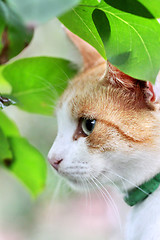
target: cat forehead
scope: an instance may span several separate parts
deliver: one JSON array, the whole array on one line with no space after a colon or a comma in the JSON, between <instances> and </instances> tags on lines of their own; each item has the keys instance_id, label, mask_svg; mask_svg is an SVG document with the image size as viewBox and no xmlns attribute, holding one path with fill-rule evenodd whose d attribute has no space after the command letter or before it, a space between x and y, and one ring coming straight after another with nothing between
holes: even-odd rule
<instances>
[{"instance_id":1,"label":"cat forehead","mask_svg":"<svg viewBox=\"0 0 160 240\"><path fill-rule=\"evenodd\" d=\"M64 108L65 105L68 110L68 112L73 119L77 119L82 117L86 118L95 119L108 120L114 123L119 122L123 124L129 121L135 126L135 123L140 126L144 121L146 119L147 124L151 123L153 118L148 108L141 106L141 99L134 91L128 90L124 87L118 87L110 83L110 81L105 78L106 66L105 62L96 67L92 68L85 72L78 74L69 84L67 88L59 101L58 108Z\"/></svg>"},{"instance_id":2,"label":"cat forehead","mask_svg":"<svg viewBox=\"0 0 160 240\"><path fill-rule=\"evenodd\" d=\"M74 119L81 118L81 117L95 119L99 118L101 119L112 118L114 121L114 118L122 118L121 113L125 117L125 112L131 110L134 112L130 104L127 104L127 93L125 97L123 93L119 90L114 88L110 83L108 86L103 86L101 79L104 77L102 73L98 75L99 76L95 75L87 79L82 75L79 76L71 82L59 101L58 108L61 111L66 111L67 108L69 113ZM131 99L130 102L131 103Z\"/></svg>"},{"instance_id":3,"label":"cat forehead","mask_svg":"<svg viewBox=\"0 0 160 240\"><path fill-rule=\"evenodd\" d=\"M132 104L132 99L130 94L128 95L119 89L114 87L109 83L107 87L103 85L100 81L101 75L90 78L86 81L85 76L80 75L70 83L68 87L62 96L60 101L58 105L58 109L57 113L59 125L64 127L65 123L65 129L67 128L66 124L69 124L68 128L71 129L71 125L73 125L75 130L77 120L81 118L95 119L102 125L106 125L105 132L110 128L113 129L125 138L129 135L128 139L134 138L137 141L142 141L150 138L151 130L154 124L153 122L153 118L149 111L148 111L134 107L134 101ZM101 127L99 133L105 130ZM121 134L124 132L126 134Z\"/></svg>"},{"instance_id":4,"label":"cat forehead","mask_svg":"<svg viewBox=\"0 0 160 240\"><path fill-rule=\"evenodd\" d=\"M83 101L87 101L90 97L90 100L94 98L93 97L97 91L99 86L99 83L103 77L106 70L106 64L102 64L96 67L97 68L89 69L88 71L80 73L73 79L69 82L68 86L59 100L58 104L58 108L61 108L64 102L67 102L70 106L78 102L82 104Z\"/></svg>"},{"instance_id":5,"label":"cat forehead","mask_svg":"<svg viewBox=\"0 0 160 240\"><path fill-rule=\"evenodd\" d=\"M65 91L58 105L58 111L66 113L73 119L86 118L92 119L109 120L113 122L118 122L116 121L123 122L127 119L133 121L131 122L139 121L141 117L147 116L140 110L139 115L136 109L132 106L130 98L129 104L127 100L130 96L124 96L123 92L121 92L117 89L115 89L109 84L108 87L104 86L97 81L87 81L87 82L79 80L79 82L77 79L71 83Z\"/></svg>"}]
</instances>

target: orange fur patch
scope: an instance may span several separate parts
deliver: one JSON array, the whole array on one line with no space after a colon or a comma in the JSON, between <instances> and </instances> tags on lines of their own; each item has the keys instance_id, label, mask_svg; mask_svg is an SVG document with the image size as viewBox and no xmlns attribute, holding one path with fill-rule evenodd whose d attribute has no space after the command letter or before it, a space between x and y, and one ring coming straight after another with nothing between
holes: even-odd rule
<instances>
[{"instance_id":1,"label":"orange fur patch","mask_svg":"<svg viewBox=\"0 0 160 240\"><path fill-rule=\"evenodd\" d=\"M96 119L96 125L92 133L85 138L90 149L98 149L101 151L114 150L118 148L125 148L129 150L134 147L135 144L144 145L153 143L154 139L154 133L156 126L156 121L151 113L154 108L145 102L145 98L143 93L140 88L138 81L135 85L135 89L133 90L119 86L115 86L108 80L103 78L107 66L104 63L100 65L90 69L87 71L80 74L72 81L70 83L60 102L67 101L73 118L78 121L81 118Z\"/></svg>"}]
</instances>

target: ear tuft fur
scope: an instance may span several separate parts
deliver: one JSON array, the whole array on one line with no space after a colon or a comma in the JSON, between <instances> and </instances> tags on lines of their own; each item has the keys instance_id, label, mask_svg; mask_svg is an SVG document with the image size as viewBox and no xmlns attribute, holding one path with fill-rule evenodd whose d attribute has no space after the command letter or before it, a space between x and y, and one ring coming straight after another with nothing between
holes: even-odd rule
<instances>
[{"instance_id":1,"label":"ear tuft fur","mask_svg":"<svg viewBox=\"0 0 160 240\"><path fill-rule=\"evenodd\" d=\"M137 98L137 102L140 101L142 106L146 106L150 108L152 108L151 103L152 105L155 101L156 100L154 88L152 84L148 81L148 82L136 79L122 72L108 61L107 62L107 70L103 80L103 81L105 85L105 81L108 84L109 83L113 85L114 87L122 89L125 95L125 93L129 93L133 96L134 93L136 100Z\"/></svg>"},{"instance_id":2,"label":"ear tuft fur","mask_svg":"<svg viewBox=\"0 0 160 240\"><path fill-rule=\"evenodd\" d=\"M110 83L116 86L122 86L128 89L130 89L134 88L135 84L135 79L128 75L122 72L117 68L114 66L108 61L107 62L107 69L106 73L105 78L107 78L107 81L108 79Z\"/></svg>"}]
</instances>

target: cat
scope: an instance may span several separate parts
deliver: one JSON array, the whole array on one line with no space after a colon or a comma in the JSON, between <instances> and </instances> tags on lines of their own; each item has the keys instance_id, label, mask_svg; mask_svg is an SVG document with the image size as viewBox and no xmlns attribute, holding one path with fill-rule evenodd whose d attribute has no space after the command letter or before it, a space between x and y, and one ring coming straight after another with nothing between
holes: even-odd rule
<instances>
[{"instance_id":1,"label":"cat","mask_svg":"<svg viewBox=\"0 0 160 240\"><path fill-rule=\"evenodd\" d=\"M57 105L56 113L58 124L58 134L48 154L48 159L50 163L60 175L66 178L75 189L81 188L83 180L87 185L100 184L106 185L112 183L116 184L124 195L127 188L128 193L136 191L135 185L139 191L137 195L142 193L144 197L136 202L129 205L134 205L131 209L125 239L128 240L160 240L160 189L158 184L157 189L152 193L146 191L142 184L148 181L157 175L160 171L160 106L156 89L151 83L135 79L123 73L110 63L105 61L95 49L79 37L68 31L67 32L69 37L79 50L83 60L83 67L74 79L70 81L67 88L61 97ZM125 189L121 179L126 180Z\"/></svg>"}]
</instances>

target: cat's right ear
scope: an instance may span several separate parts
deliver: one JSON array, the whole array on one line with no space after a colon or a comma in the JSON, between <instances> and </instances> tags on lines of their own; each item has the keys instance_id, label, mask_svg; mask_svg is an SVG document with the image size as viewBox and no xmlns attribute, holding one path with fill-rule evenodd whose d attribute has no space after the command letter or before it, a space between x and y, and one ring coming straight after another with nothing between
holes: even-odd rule
<instances>
[{"instance_id":1,"label":"cat's right ear","mask_svg":"<svg viewBox=\"0 0 160 240\"><path fill-rule=\"evenodd\" d=\"M115 86L120 87L120 86L127 89L131 89L134 88L135 84L135 83L137 80L126 74L122 72L116 67L113 65L108 61L107 62L106 71L103 79L104 83L107 82L108 82Z\"/></svg>"},{"instance_id":2,"label":"cat's right ear","mask_svg":"<svg viewBox=\"0 0 160 240\"><path fill-rule=\"evenodd\" d=\"M66 28L64 27L66 33L69 38L74 44L78 49L83 59L83 66L82 71L85 71L102 63L105 62L105 61L102 56L98 53L96 49L94 48L88 43L70 31Z\"/></svg>"},{"instance_id":3,"label":"cat's right ear","mask_svg":"<svg viewBox=\"0 0 160 240\"><path fill-rule=\"evenodd\" d=\"M104 86L105 85L112 84L114 87L122 89L124 94L127 92L135 95L137 100L138 100L139 98L142 103L144 100L144 104L153 103L155 103L159 97L159 101L160 99L160 78L157 79L156 84L154 87L149 81L144 81L136 79L122 72L108 61L107 62L106 73L104 74L102 82Z\"/></svg>"}]
</instances>

